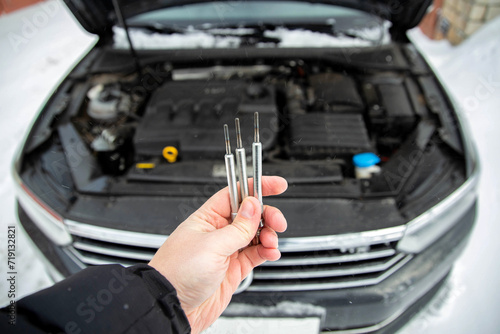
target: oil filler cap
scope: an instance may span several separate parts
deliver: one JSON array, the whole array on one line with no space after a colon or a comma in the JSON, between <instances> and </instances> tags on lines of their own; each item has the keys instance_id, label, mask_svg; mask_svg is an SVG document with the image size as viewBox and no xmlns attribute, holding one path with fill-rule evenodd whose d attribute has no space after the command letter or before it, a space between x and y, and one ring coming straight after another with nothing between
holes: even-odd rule
<instances>
[{"instance_id":1,"label":"oil filler cap","mask_svg":"<svg viewBox=\"0 0 500 334\"><path fill-rule=\"evenodd\" d=\"M163 157L170 163L175 163L177 160L178 155L178 151L175 147L171 146L168 146L164 148L162 152Z\"/></svg>"}]
</instances>

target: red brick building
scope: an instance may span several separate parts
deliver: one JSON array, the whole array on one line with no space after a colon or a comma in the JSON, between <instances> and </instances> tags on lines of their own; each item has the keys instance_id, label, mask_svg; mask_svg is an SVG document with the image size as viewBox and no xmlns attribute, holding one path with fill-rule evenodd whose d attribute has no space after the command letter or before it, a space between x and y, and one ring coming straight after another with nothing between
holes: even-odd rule
<instances>
[{"instance_id":1,"label":"red brick building","mask_svg":"<svg viewBox=\"0 0 500 334\"><path fill-rule=\"evenodd\" d=\"M12 12L35 3L42 1L43 0L0 0L0 15Z\"/></svg>"},{"instance_id":2,"label":"red brick building","mask_svg":"<svg viewBox=\"0 0 500 334\"><path fill-rule=\"evenodd\" d=\"M482 25L500 15L500 0L435 0L431 9L427 16L425 17L420 26L423 32L432 39L441 39L446 38L454 45L458 44L478 30Z\"/></svg>"}]
</instances>

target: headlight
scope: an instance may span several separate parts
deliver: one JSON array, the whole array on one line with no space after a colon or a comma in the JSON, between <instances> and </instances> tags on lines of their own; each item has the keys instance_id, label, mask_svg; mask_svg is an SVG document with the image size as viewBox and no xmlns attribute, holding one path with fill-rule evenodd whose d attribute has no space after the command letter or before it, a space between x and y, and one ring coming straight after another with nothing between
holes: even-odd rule
<instances>
[{"instance_id":1,"label":"headlight","mask_svg":"<svg viewBox=\"0 0 500 334\"><path fill-rule=\"evenodd\" d=\"M67 245L71 243L72 239L64 224L63 218L36 196L22 181L15 168L12 169L12 174L15 181L15 185L17 197L21 205L27 214L46 236L50 238L55 243L59 245Z\"/></svg>"},{"instance_id":2,"label":"headlight","mask_svg":"<svg viewBox=\"0 0 500 334\"><path fill-rule=\"evenodd\" d=\"M479 170L476 164L476 168L470 178L458 189L438 204L418 217L409 222L403 237L399 242L397 246L398 251L409 253L418 253L422 251L448 231L453 225L457 223L460 219L470 208L475 203L477 196L476 189L479 178Z\"/></svg>"}]
</instances>

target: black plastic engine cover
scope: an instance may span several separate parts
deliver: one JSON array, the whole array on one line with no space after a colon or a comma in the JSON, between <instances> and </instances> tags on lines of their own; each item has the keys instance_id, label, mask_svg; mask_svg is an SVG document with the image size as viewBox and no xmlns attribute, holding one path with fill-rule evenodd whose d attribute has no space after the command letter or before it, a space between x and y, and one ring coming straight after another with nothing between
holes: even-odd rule
<instances>
[{"instance_id":1,"label":"black plastic engine cover","mask_svg":"<svg viewBox=\"0 0 500 334\"><path fill-rule=\"evenodd\" d=\"M344 74L338 73L324 73L311 76L309 80L311 87L313 87L316 99L314 107L314 111L337 112L356 112L364 110L364 104L359 93L355 82L353 78Z\"/></svg>"},{"instance_id":2,"label":"black plastic engine cover","mask_svg":"<svg viewBox=\"0 0 500 334\"><path fill-rule=\"evenodd\" d=\"M375 86L369 84L365 86L365 95L368 95L367 98L369 109L369 118L371 127L373 131L378 133L383 136L393 136L397 137L402 136L411 132L415 126L417 118L405 89L404 82L398 84L392 83L379 84Z\"/></svg>"},{"instance_id":3,"label":"black plastic engine cover","mask_svg":"<svg viewBox=\"0 0 500 334\"><path fill-rule=\"evenodd\" d=\"M194 159L221 158L225 153L223 125L228 123L230 130L232 142L236 144L234 128L234 117L240 118L244 146L249 153L253 139L253 112L259 112L260 120L260 139L264 150L271 148L277 140L277 111L274 88L255 83L248 83L237 80L230 80L217 82L189 81L169 82L165 84L154 93L151 98L141 122L137 129L134 139L136 154L143 156L161 156L163 148L167 146L173 146L177 148L181 159Z\"/></svg>"},{"instance_id":4,"label":"black plastic engine cover","mask_svg":"<svg viewBox=\"0 0 500 334\"><path fill-rule=\"evenodd\" d=\"M374 152L361 114L333 114L312 112L304 115L295 116L291 119L290 126L290 147L292 156L299 158L303 157L316 158L323 158L327 157L334 158L338 156L355 154L365 152Z\"/></svg>"}]
</instances>

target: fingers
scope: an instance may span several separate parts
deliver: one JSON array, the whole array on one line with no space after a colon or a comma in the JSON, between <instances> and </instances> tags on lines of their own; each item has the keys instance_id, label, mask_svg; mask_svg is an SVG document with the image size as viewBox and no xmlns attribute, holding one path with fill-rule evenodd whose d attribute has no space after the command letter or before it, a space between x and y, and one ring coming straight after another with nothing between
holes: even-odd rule
<instances>
[{"instance_id":1,"label":"fingers","mask_svg":"<svg viewBox=\"0 0 500 334\"><path fill-rule=\"evenodd\" d=\"M216 243L221 247L220 250L225 255L229 256L234 252L247 246L255 236L261 218L260 211L260 204L257 199L250 197L243 202L235 219L232 223L216 231L216 236L220 241ZM261 230L260 239L262 246L267 249L278 249L278 237L276 232L282 232L286 230L287 225L286 220L280 210L274 207L266 206L264 210L264 215L265 227ZM266 260L270 260L275 258L277 253L273 251L263 251ZM267 254L272 254L271 259Z\"/></svg>"},{"instance_id":2,"label":"fingers","mask_svg":"<svg viewBox=\"0 0 500 334\"><path fill-rule=\"evenodd\" d=\"M243 250L238 256L241 268L241 277L246 277L250 272L254 268L259 265L265 262L266 260L271 261L275 261L279 259L281 255L278 249L274 249L266 248L262 245L256 245L258 246L249 247Z\"/></svg>"},{"instance_id":3,"label":"fingers","mask_svg":"<svg viewBox=\"0 0 500 334\"><path fill-rule=\"evenodd\" d=\"M215 244L217 245L218 250L222 255L229 256L240 249L246 247L255 236L261 217L260 203L255 197L247 197L242 203L237 216L231 224L217 230L212 233L212 237L216 240Z\"/></svg>"},{"instance_id":4,"label":"fingers","mask_svg":"<svg viewBox=\"0 0 500 334\"><path fill-rule=\"evenodd\" d=\"M282 256L278 248L278 236L276 232L268 226L268 222L266 220L266 226L261 230L260 239L261 244L254 246L248 247L241 252L238 256L241 264L242 277L246 277L253 268L267 261L276 261ZM286 229L286 222L283 216L279 210L268 206L268 218L271 222L271 225L282 226Z\"/></svg>"},{"instance_id":5,"label":"fingers","mask_svg":"<svg viewBox=\"0 0 500 334\"><path fill-rule=\"evenodd\" d=\"M270 206L264 206L264 211L263 216L265 223L265 225L269 227L273 230L280 233L285 231L287 227L287 222L284 216L280 210L274 207Z\"/></svg>"},{"instance_id":6,"label":"fingers","mask_svg":"<svg viewBox=\"0 0 500 334\"><path fill-rule=\"evenodd\" d=\"M258 252L261 258L263 258L269 261L274 261L278 260L281 256L281 254L279 250L278 249L266 248L262 246L258 247L257 248Z\"/></svg>"},{"instance_id":7,"label":"fingers","mask_svg":"<svg viewBox=\"0 0 500 334\"><path fill-rule=\"evenodd\" d=\"M261 231L260 236L259 235L260 242L265 248L276 249L278 248L278 237L277 233L268 227L264 227Z\"/></svg>"},{"instance_id":8,"label":"fingers","mask_svg":"<svg viewBox=\"0 0 500 334\"><path fill-rule=\"evenodd\" d=\"M265 228L262 229L260 237L261 244L266 248L271 248L278 249L278 237L276 232L284 232L287 227L287 223L285 218L280 210L274 207L269 206L265 206L263 215L265 224Z\"/></svg>"},{"instance_id":9,"label":"fingers","mask_svg":"<svg viewBox=\"0 0 500 334\"><path fill-rule=\"evenodd\" d=\"M262 257L259 253L258 249L259 245L255 247L249 247L245 249L238 255L238 259L241 267L241 278L246 277L255 267L260 265L266 261L266 259Z\"/></svg>"},{"instance_id":10,"label":"fingers","mask_svg":"<svg viewBox=\"0 0 500 334\"><path fill-rule=\"evenodd\" d=\"M257 199L249 196L242 204L238 214L233 223L218 229L217 237L220 237L223 242L217 241L216 243L221 247L220 250L225 255L229 255L236 251L245 247L249 244L256 234L258 224L261 218L260 213L260 204ZM278 248L278 237L276 232L284 232L287 227L286 219L280 210L271 206L264 206L264 211L263 215L265 226L262 230L260 236L260 240L263 247L270 250L261 250L265 260L275 260L279 258L279 252L271 251Z\"/></svg>"},{"instance_id":11,"label":"fingers","mask_svg":"<svg viewBox=\"0 0 500 334\"><path fill-rule=\"evenodd\" d=\"M218 192L209 199L200 209L208 213L215 213L223 217L230 218L231 213L228 188L226 187ZM286 191L288 184L284 178L276 176L262 176L262 182L263 196L267 196L278 195ZM249 185L250 193L253 194L253 179L249 179Z\"/></svg>"},{"instance_id":12,"label":"fingers","mask_svg":"<svg viewBox=\"0 0 500 334\"><path fill-rule=\"evenodd\" d=\"M288 183L284 178L276 176L262 176L262 188L263 196L269 196L278 195L286 191L288 187ZM252 197L253 195L253 178L249 178L248 180L249 192Z\"/></svg>"}]
</instances>

